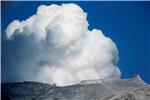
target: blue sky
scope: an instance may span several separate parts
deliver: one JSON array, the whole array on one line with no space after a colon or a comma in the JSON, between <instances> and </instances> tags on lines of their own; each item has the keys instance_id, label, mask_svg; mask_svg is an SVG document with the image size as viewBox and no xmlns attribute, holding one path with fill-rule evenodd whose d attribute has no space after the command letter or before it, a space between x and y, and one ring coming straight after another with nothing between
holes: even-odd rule
<instances>
[{"instance_id":1,"label":"blue sky","mask_svg":"<svg viewBox=\"0 0 150 100\"><path fill-rule=\"evenodd\" d=\"M150 2L81 2L77 1L79 2L72 2L80 5L83 9L84 11L88 13L89 29L97 28L102 30L106 36L110 37L116 44L119 51L119 60L118 65L122 73L122 78L126 78L131 77L137 74L141 76L143 80L149 83L150 83L150 12L149 14L150 8ZM38 6L42 4L49 5L54 3L55 4L60 4L64 2L34 2L30 1L32 2L2 2L2 34L3 34L8 24L15 19L24 20L35 13ZM3 58L3 48L4 42L3 42L2 43L2 60ZM3 66L3 59L2 61L2 71L5 66ZM3 41L3 37L5 35L2 35L2 41Z\"/></svg>"}]
</instances>

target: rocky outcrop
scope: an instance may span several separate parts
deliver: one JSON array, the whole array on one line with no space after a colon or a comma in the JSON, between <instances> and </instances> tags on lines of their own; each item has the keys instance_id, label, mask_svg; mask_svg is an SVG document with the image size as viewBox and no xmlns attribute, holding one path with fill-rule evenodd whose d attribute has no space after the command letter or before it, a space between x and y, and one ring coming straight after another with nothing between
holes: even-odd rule
<instances>
[{"instance_id":1,"label":"rocky outcrop","mask_svg":"<svg viewBox=\"0 0 150 100\"><path fill-rule=\"evenodd\" d=\"M136 76L136 77L129 79L119 79L99 80L85 80L78 84L72 85L71 86L59 87L58 86L41 83L35 82L28 82L16 83L12 83L2 84L2 100L150 100L150 86L143 81L139 76Z\"/></svg>"}]
</instances>

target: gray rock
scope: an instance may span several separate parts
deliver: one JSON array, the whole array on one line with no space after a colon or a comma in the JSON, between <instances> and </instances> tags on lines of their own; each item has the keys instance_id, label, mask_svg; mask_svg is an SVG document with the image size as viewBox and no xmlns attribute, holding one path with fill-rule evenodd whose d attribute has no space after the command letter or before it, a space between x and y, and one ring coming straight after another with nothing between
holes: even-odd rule
<instances>
[{"instance_id":1,"label":"gray rock","mask_svg":"<svg viewBox=\"0 0 150 100\"><path fill-rule=\"evenodd\" d=\"M2 100L150 100L150 85L147 84L138 76L135 77L130 79L118 79L98 80L85 80L78 84L72 85L70 86L60 87L53 85L42 83L34 82L30 82L12 83L8 83L2 84Z\"/></svg>"}]
</instances>

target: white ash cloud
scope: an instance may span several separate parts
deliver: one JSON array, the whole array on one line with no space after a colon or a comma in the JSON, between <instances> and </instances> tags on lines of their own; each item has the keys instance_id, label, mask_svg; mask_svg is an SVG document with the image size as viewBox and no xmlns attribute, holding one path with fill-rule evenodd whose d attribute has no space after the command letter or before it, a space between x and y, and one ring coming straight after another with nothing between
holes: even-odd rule
<instances>
[{"instance_id":1,"label":"white ash cloud","mask_svg":"<svg viewBox=\"0 0 150 100\"><path fill-rule=\"evenodd\" d=\"M82 80L98 79L119 78L120 76L120 71L116 65L118 60L118 51L114 42L109 38L104 35L101 30L98 29L88 30L88 26L87 15L78 5L74 4L70 4L54 5L54 4L49 6L43 5L39 6L37 10L36 14L23 21L15 20L9 24L6 30L6 35L9 41L13 41L12 45L17 45L17 50L8 51L12 53L16 52L15 53L16 57L7 58L15 65L11 68L16 70L12 70L12 75L18 77L14 80L17 81L23 80L34 81L47 82L52 84L54 83L60 86L71 85L79 82ZM15 81L10 79L9 81Z\"/></svg>"}]
</instances>

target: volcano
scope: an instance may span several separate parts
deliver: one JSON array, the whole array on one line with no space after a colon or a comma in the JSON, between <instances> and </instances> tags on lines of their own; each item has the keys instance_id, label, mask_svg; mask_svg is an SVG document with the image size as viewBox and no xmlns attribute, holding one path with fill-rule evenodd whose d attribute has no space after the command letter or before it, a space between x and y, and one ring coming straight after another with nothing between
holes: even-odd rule
<instances>
[{"instance_id":1,"label":"volcano","mask_svg":"<svg viewBox=\"0 0 150 100\"><path fill-rule=\"evenodd\" d=\"M1 94L2 96L2 100L150 100L150 85L146 83L137 75L135 77L127 79L117 79L99 80L100 79L94 80L84 80L77 84L72 85L68 86L59 87L54 84L53 85L45 83L35 82L25 82L7 83L3 83L1 88L2 88Z\"/></svg>"}]
</instances>

